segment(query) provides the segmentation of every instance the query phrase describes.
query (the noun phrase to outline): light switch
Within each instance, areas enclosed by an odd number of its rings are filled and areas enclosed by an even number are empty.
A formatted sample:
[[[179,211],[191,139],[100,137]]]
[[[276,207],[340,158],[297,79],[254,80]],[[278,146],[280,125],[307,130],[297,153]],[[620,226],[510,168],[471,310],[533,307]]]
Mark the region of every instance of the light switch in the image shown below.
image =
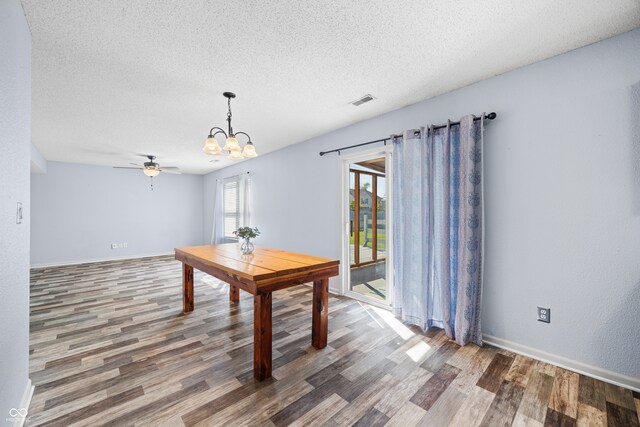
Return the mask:
[[[23,206],[21,202],[17,202],[17,206],[16,221],[17,224],[21,224],[22,223],[23,215]]]

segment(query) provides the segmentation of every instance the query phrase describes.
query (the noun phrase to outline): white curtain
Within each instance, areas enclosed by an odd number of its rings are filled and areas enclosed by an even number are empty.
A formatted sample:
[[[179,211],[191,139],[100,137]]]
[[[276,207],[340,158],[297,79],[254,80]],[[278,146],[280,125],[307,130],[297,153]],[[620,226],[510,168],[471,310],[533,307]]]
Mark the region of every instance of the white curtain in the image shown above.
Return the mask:
[[[240,175],[240,180],[240,228],[245,226],[250,227],[251,225],[251,177],[249,173]]]
[[[224,183],[231,181],[237,182],[239,202],[238,207],[238,211],[239,227],[247,226],[251,226],[251,177],[248,172],[238,175],[216,180],[216,189],[214,197],[214,204],[211,243],[214,244],[228,243],[225,237],[224,222]]]
[[[218,244],[223,243],[224,239],[224,216],[222,211],[223,207],[223,188],[222,179],[216,179],[216,188],[214,196],[213,221],[212,233],[211,240],[211,244]]]

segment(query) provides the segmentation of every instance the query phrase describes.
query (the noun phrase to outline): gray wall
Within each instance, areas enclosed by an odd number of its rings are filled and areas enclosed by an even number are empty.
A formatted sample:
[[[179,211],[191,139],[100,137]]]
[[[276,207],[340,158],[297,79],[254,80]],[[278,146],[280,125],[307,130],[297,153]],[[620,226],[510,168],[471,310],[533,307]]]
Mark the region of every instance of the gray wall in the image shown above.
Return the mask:
[[[341,195],[340,158],[335,154],[319,157],[317,152],[379,138],[400,131],[484,111],[497,111],[498,119],[487,125],[485,151],[486,237],[483,327],[486,334],[540,352],[638,379],[640,375],[640,59],[640,29],[357,124],[311,140],[207,175],[204,187],[205,209],[204,238],[208,241],[211,231],[211,216],[215,179],[250,170],[254,179],[254,222],[264,233],[256,241],[261,244],[337,258],[341,255],[340,199]],[[536,321],[536,305],[551,307],[551,325]]]
[[[202,199],[203,177],[195,175],[174,175],[162,173],[154,179],[154,191],[150,187],[150,179],[140,171],[64,163],[48,162],[46,174],[33,174],[31,180],[32,211],[31,238],[31,266],[151,255],[172,252],[174,247],[179,246],[202,244],[203,208]],[[128,243],[127,248],[112,250],[111,243]]]
[[[29,210],[30,128],[31,93],[30,82],[30,34],[19,0],[1,0],[0,6],[0,240],[0,421],[8,417],[10,408],[18,408],[28,383],[29,317],[29,230],[30,225]],[[16,225],[16,210],[17,202],[23,203],[23,222]]]

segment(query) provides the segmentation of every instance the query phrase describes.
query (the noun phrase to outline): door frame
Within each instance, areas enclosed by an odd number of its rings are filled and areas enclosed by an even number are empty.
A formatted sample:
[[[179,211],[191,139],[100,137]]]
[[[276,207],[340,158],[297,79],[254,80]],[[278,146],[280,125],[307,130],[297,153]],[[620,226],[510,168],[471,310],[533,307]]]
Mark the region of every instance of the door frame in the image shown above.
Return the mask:
[[[341,156],[342,164],[342,195],[341,218],[342,230],[341,234],[342,240],[341,279],[342,277],[341,294],[369,304],[388,309],[393,305],[393,233],[391,225],[393,220],[393,207],[392,162],[392,148],[390,145]],[[349,188],[349,182],[350,164],[382,157],[385,157],[385,182],[387,198],[386,215],[387,226],[386,231],[387,261],[386,276],[387,292],[385,301],[363,295],[350,289],[350,248],[349,243],[350,227],[349,204],[350,195]]]

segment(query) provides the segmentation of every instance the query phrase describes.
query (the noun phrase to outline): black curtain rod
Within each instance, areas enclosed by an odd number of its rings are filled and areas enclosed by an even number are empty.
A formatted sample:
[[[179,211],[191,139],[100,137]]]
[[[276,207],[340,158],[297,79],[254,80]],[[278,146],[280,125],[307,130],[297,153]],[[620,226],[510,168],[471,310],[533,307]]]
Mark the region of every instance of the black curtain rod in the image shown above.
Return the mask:
[[[367,145],[383,142],[386,144],[392,137],[399,137],[403,135],[392,135],[394,136],[381,139],[366,142],[349,146],[343,147],[336,149],[328,151],[320,152],[319,155],[323,156],[330,153],[337,152],[340,154],[340,151]],[[497,115],[494,111],[485,115],[485,119],[491,120],[496,119]],[[448,127],[447,123],[442,125],[434,126],[433,125],[433,129],[440,129]],[[459,125],[461,122],[452,122],[448,126],[455,125]],[[480,118],[474,118],[474,121],[480,120]]]

